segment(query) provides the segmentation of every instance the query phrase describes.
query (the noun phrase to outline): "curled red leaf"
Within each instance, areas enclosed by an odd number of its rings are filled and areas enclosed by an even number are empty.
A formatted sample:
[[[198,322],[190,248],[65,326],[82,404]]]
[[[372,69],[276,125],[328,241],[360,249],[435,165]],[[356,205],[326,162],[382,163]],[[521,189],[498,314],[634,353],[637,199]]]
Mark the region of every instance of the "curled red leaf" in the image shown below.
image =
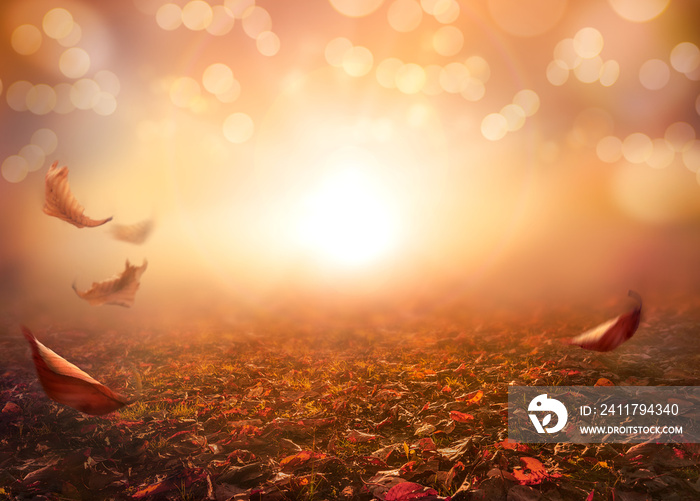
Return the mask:
[[[71,363],[37,341],[33,334],[25,327],[21,327],[24,336],[30,344],[34,363],[39,380],[47,396],[60,403],[67,405],[84,413],[94,415],[103,415],[114,411],[130,403],[122,396],[114,392]]]
[[[86,300],[92,305],[112,304],[127,307],[132,306],[135,299],[135,295],[140,285],[139,279],[147,267],[147,260],[140,266],[131,265],[127,259],[125,270],[120,274],[100,282],[93,282],[91,288],[82,292],[78,290],[74,283],[73,288],[78,296]]]
[[[99,220],[92,219],[84,215],[84,208],[71,193],[68,181],[68,167],[64,166],[58,169],[58,161],[56,161],[50,167],[45,176],[45,203],[43,208],[43,212],[50,216],[56,217],[73,225],[79,228],[100,226],[112,220],[112,217]]]
[[[607,321],[597,326],[570,340],[569,344],[575,345],[585,349],[603,352],[610,351],[614,349],[631,338],[638,328],[641,316],[642,302],[641,298],[638,293],[630,290],[628,295],[635,299],[638,303],[634,309],[617,317]]]

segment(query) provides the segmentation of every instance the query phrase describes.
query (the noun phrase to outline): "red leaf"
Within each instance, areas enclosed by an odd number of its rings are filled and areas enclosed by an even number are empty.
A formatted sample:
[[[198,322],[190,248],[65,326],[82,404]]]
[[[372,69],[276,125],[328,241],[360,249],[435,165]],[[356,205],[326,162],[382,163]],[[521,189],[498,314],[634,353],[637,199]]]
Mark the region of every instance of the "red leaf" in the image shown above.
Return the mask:
[[[544,465],[537,459],[529,457],[521,457],[520,460],[522,467],[518,467],[514,468],[513,474],[521,485],[529,485],[538,484],[549,478],[554,478],[559,477],[562,475],[557,473],[551,474],[548,473]]]
[[[435,499],[438,493],[434,489],[422,486],[422,485],[412,482],[402,482],[390,488],[384,497],[385,501],[409,501],[427,498]]]
[[[630,290],[628,294],[640,303],[633,310],[607,321],[592,329],[568,341],[570,344],[582,347],[582,348],[601,352],[611,351],[632,337],[639,325],[641,315],[642,301],[640,296],[635,292]]]
[[[474,416],[470,414],[457,411],[450,411],[450,418],[454,421],[464,423],[474,419]]]
[[[346,437],[349,442],[354,443],[359,443],[372,441],[378,439],[380,436],[376,435],[364,433],[356,430],[351,430]]]
[[[112,220],[112,216],[101,220],[94,220],[84,215],[84,209],[71,193],[68,181],[68,168],[65,166],[58,168],[58,161],[55,161],[50,167],[45,176],[45,203],[43,208],[43,212],[49,215],[63,220],[79,228],[100,226]]]
[[[26,327],[22,327],[24,336],[30,344],[32,350],[33,358],[39,380],[47,396],[58,402],[69,406],[87,414],[100,415],[109,413],[129,404],[125,397],[115,393],[80,369],[40,343]]]

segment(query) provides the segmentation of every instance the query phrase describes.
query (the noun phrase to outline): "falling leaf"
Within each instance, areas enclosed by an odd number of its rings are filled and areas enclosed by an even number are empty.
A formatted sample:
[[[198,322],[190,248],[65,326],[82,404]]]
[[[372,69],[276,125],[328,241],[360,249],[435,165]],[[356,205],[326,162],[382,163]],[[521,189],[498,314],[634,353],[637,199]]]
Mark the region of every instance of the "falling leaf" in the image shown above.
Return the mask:
[[[115,224],[111,225],[111,230],[112,234],[115,239],[135,244],[143,244],[152,231],[154,225],[152,219],[148,219],[134,224],[128,225]]]
[[[114,392],[94,379],[86,373],[37,341],[33,334],[25,327],[21,327],[24,336],[30,344],[32,350],[33,358],[39,380],[47,396],[58,402],[69,406],[87,414],[100,415],[112,412],[130,403],[122,396]]]
[[[140,266],[131,265],[127,259],[125,269],[121,274],[100,282],[93,282],[90,289],[82,292],[78,290],[74,283],[73,288],[78,295],[94,306],[105,304],[110,304],[128,307],[132,306],[134,301],[135,295],[140,285],[139,279],[147,267],[147,260]]]
[[[84,208],[71,193],[68,181],[68,167],[64,166],[58,169],[58,161],[56,161],[50,167],[45,176],[45,202],[43,210],[47,215],[56,217],[65,221],[79,228],[100,226],[112,220],[112,216],[101,220],[94,220],[84,215]]]
[[[641,298],[638,293],[630,290],[629,295],[639,302],[633,310],[621,315],[602,324],[570,340],[569,344],[575,345],[586,349],[603,352],[612,350],[631,338],[637,329],[640,321],[642,302]]]

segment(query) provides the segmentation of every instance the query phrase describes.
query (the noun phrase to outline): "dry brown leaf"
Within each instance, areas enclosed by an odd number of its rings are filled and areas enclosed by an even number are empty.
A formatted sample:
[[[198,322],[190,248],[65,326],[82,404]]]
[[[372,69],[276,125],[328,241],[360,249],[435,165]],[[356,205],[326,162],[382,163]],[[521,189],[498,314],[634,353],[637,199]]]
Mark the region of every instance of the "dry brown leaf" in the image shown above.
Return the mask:
[[[58,169],[58,161],[55,161],[50,167],[45,176],[45,203],[43,208],[43,212],[50,216],[56,217],[65,221],[79,228],[100,226],[112,220],[112,216],[101,220],[94,220],[84,215],[84,209],[70,191],[68,180],[68,167],[64,166]]]
[[[111,227],[112,234],[115,239],[135,244],[142,244],[149,236],[153,228],[153,220],[149,219],[130,225],[113,224]]]
[[[128,307],[132,306],[134,301],[135,295],[140,285],[139,279],[147,267],[147,260],[140,266],[131,265],[127,259],[125,269],[122,273],[111,278],[100,282],[93,282],[90,289],[82,292],[78,290],[74,283],[73,288],[78,295],[94,306],[105,304],[110,304]]]
[[[569,343],[580,347],[586,349],[603,352],[612,350],[631,338],[636,331],[640,321],[642,305],[642,300],[638,293],[630,290],[629,295],[639,302],[633,310],[619,316],[603,323],[596,327],[570,340]]]
[[[30,344],[34,362],[39,380],[47,396],[58,402],[69,406],[87,414],[100,415],[109,413],[129,404],[126,398],[116,393],[97,381],[73,364],[63,358],[37,341],[33,334],[25,327],[21,327],[24,336]]]

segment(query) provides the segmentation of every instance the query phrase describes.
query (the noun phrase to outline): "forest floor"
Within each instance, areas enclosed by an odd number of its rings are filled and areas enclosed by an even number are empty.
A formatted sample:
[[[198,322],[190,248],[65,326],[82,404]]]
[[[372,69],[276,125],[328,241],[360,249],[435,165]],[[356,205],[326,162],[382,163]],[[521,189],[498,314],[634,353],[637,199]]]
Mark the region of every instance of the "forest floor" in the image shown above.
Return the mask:
[[[134,403],[103,417],[88,416],[47,398],[38,382],[28,346],[17,327],[0,327],[0,500],[164,499],[169,500],[425,500],[683,500],[700,499],[700,444],[517,444],[507,440],[508,385],[593,386],[603,377],[617,385],[700,385],[699,321],[685,314],[656,312],[630,341],[614,352],[599,355],[560,342],[606,319],[568,313],[546,320],[457,323],[414,322],[355,325],[273,324],[255,328],[245,325],[122,332],[36,328],[37,339],[108,386],[135,399]]]

